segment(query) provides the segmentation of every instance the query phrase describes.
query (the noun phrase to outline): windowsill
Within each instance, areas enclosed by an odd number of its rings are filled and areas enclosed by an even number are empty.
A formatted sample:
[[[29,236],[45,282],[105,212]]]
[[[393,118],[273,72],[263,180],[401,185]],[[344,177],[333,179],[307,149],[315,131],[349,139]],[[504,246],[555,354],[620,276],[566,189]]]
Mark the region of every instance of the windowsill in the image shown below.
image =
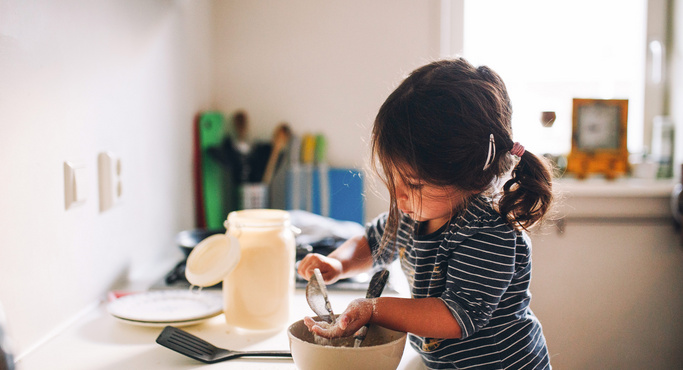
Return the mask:
[[[613,180],[607,180],[603,178],[590,178],[583,180],[572,178],[562,178],[554,181],[554,192],[556,196],[556,201],[554,208],[560,218],[587,220],[591,222],[628,219],[649,220],[653,222],[662,222],[672,218],[671,204],[672,194],[677,182],[673,179],[653,180],[630,178],[621,178]]]
[[[678,183],[673,179],[649,179],[627,178],[620,178],[613,180],[607,180],[603,178],[590,178],[582,180],[571,178],[562,178],[554,181],[554,189],[562,195],[572,197],[642,197],[667,198],[671,196],[674,186]]]

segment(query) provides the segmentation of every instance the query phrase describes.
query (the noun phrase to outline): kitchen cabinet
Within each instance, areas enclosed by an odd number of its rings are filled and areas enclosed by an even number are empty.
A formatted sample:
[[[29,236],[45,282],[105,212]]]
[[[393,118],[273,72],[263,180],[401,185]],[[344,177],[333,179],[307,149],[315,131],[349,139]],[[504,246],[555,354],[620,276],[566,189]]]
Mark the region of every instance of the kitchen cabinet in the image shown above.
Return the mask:
[[[548,224],[531,232],[533,246],[532,309],[542,322],[553,366],[558,369],[590,369],[605,368],[632,369],[655,368],[683,368],[683,259],[683,248],[671,217],[669,206],[672,182],[638,183],[575,183],[568,181],[558,186],[565,198],[557,210],[561,222]]]

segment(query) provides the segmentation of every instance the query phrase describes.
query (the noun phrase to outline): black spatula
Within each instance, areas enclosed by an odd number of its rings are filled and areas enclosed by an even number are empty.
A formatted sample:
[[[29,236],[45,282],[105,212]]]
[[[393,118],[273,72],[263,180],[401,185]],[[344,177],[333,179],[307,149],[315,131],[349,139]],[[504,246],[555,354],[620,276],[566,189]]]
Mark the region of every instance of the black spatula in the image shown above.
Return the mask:
[[[208,364],[243,357],[291,357],[290,351],[251,351],[247,352],[230,350],[217,347],[181,329],[170,326],[166,326],[156,340],[157,343],[163,346],[194,359]]]

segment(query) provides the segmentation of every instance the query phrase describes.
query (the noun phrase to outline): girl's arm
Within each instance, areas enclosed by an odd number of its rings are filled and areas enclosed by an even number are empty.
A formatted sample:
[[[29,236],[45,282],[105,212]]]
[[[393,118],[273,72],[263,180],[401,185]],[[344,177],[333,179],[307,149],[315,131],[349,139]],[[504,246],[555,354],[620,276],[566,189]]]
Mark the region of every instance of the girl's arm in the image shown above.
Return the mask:
[[[372,267],[372,253],[367,240],[364,236],[358,236],[349,239],[327,256],[314,253],[306,255],[300,262],[297,270],[300,275],[306,279],[309,280],[315,268],[319,268],[324,279],[327,284],[333,283],[340,279],[349,277],[365,271]]]
[[[345,311],[338,319],[335,325],[330,326],[323,322],[316,322],[309,318],[305,318],[305,323],[311,331],[323,337],[329,338],[350,336],[367,323],[372,323],[395,330],[414,334],[419,336],[437,338],[461,338],[462,334],[461,328],[443,301],[436,297],[416,299],[387,297],[381,297],[374,299],[358,299],[352,302]]]
[[[374,300],[372,315],[369,322],[398,331],[407,332],[423,337],[440,338],[461,338],[462,334],[460,326],[450,311],[442,300],[435,297],[415,299],[388,297],[381,297]]]

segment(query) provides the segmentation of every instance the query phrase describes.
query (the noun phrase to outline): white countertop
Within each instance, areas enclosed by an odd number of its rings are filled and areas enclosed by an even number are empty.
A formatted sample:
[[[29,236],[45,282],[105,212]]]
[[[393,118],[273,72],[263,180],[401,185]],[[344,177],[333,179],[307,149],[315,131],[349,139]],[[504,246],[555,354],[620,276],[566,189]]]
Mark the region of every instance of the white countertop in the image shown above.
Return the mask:
[[[113,370],[158,369],[297,369],[291,359],[260,359],[252,358],[236,359],[209,365],[191,359],[159,345],[155,341],[162,328],[138,326],[122,322],[110,315],[106,308],[106,301],[81,317],[58,335],[25,356],[17,364],[17,370],[48,369],[109,369]],[[183,328],[183,329],[219,347],[237,350],[289,350],[286,329],[267,332],[246,331],[228,326],[222,314],[200,324]],[[313,314],[307,304],[302,290],[297,290],[291,303],[290,318],[291,323]],[[330,299],[335,311],[341,312],[351,300],[364,296],[363,292],[350,292],[330,291]],[[399,369],[424,369],[420,356],[407,344]],[[45,310],[45,314],[49,314],[49,310]]]

